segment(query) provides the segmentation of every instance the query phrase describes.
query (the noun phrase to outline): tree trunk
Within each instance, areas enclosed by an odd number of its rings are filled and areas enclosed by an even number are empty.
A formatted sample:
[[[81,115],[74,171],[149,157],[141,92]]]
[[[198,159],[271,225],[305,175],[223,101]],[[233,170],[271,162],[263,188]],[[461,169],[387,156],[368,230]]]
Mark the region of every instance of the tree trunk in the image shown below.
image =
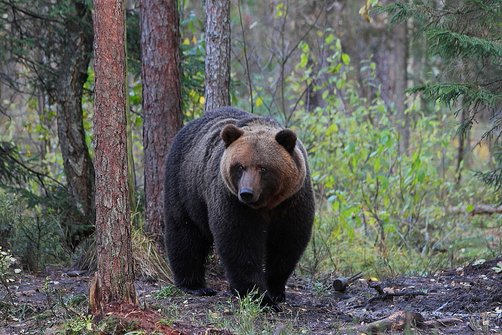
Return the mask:
[[[144,171],[145,185],[146,217],[146,231],[154,236],[158,244],[162,249],[163,211],[163,192],[166,157],[174,137],[182,126],[180,67],[180,58],[179,49],[180,43],[179,20],[176,0],[163,1],[159,0],[141,0],[141,37],[142,59],[143,107],[144,115],[143,138],[145,161]]]
[[[64,170],[70,192],[78,211],[83,215],[83,222],[79,222],[80,227],[69,227],[69,243],[73,248],[83,239],[92,233],[95,220],[94,189],[94,169],[85,138],[82,103],[83,91],[83,86],[87,79],[87,73],[92,53],[93,38],[92,33],[92,18],[90,8],[79,1],[75,2],[76,15],[81,21],[69,20],[65,25],[68,34],[66,45],[62,54],[60,68],[57,75],[57,81],[56,92],[52,92],[52,96],[56,97],[58,135],[63,161]]]
[[[409,148],[410,132],[410,122],[409,117],[405,112],[405,91],[407,87],[407,69],[408,49],[407,26],[407,21],[394,27],[395,37],[394,41],[395,41],[394,51],[395,57],[394,67],[395,77],[394,96],[396,109],[396,118],[397,128],[400,135],[400,139],[399,143],[400,153],[406,155]]]
[[[205,74],[205,111],[221,107],[230,105],[230,96],[229,92],[230,78],[230,0],[206,0],[205,8],[206,16],[206,21],[205,25],[206,31],[205,39],[206,43]]]
[[[137,304],[137,298],[134,286],[134,278],[131,239],[130,205],[128,193],[127,134],[126,102],[125,9],[123,1],[94,0],[95,76],[95,113],[94,117],[96,185],[96,240],[98,269],[90,291],[90,306],[94,315],[101,315],[113,304]]]
[[[381,96],[390,112],[395,110],[395,114],[392,118],[396,128],[400,135],[400,154],[405,154],[409,147],[410,127],[409,117],[405,113],[405,90],[407,86],[407,58],[408,54],[407,49],[407,29],[406,22],[395,26],[390,30],[380,22],[376,22],[371,30],[371,44],[377,71],[377,78],[380,84],[381,92]]]

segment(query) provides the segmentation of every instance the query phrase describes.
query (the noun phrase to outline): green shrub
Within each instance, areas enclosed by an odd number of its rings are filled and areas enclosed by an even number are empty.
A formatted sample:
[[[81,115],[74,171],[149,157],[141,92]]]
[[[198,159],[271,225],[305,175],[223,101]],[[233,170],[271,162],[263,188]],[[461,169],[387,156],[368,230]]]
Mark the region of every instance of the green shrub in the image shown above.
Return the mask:
[[[349,79],[345,73],[351,71],[349,58],[344,59],[339,46],[331,48],[334,56],[328,58],[328,66],[320,72],[330,74],[328,82],[314,88],[322,93],[324,105],[310,112],[299,110],[295,112],[291,121],[308,151],[310,167],[318,205],[313,238],[300,268],[313,275],[321,271],[368,272],[378,275],[392,275],[405,272],[427,272],[488,253],[495,255],[497,250],[486,249],[489,236],[472,226],[474,220],[464,215],[451,213],[451,208],[460,205],[468,206],[477,201],[491,202],[495,196],[470,175],[466,175],[461,185],[457,182],[455,161],[457,148],[453,145],[454,131],[453,120],[441,115],[430,116],[420,115],[418,105],[412,104],[407,113],[414,116],[408,154],[401,154],[399,150],[399,135],[393,110],[389,110],[377,94],[371,102],[359,95],[359,83]],[[490,225],[500,228],[496,217],[489,218]],[[306,62],[300,63],[298,68],[308,72]],[[471,241],[460,248],[459,241]],[[305,54],[309,48],[303,48]]]
[[[0,229],[8,233],[4,235],[5,242],[10,246],[12,251],[29,270],[34,271],[39,271],[43,269],[46,264],[52,264],[61,262],[67,260],[67,253],[63,247],[64,233],[60,225],[60,217],[56,212],[39,204],[31,204],[22,197],[0,190]]]
[[[159,289],[155,294],[155,298],[158,299],[163,299],[167,298],[181,295],[182,293],[176,286],[172,285],[167,285]]]

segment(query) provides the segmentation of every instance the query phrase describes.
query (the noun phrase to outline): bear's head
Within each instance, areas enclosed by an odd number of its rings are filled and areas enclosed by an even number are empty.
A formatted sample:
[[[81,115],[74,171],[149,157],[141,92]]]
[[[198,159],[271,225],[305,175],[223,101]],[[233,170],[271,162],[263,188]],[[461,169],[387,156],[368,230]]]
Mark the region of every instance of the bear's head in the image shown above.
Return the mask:
[[[294,132],[288,129],[278,129],[263,125],[238,127],[230,123],[224,127],[220,135],[226,147],[220,165],[221,174],[227,188],[243,203],[255,209],[272,209],[298,192],[303,185],[306,177],[306,163],[303,155],[297,143],[297,138]]]

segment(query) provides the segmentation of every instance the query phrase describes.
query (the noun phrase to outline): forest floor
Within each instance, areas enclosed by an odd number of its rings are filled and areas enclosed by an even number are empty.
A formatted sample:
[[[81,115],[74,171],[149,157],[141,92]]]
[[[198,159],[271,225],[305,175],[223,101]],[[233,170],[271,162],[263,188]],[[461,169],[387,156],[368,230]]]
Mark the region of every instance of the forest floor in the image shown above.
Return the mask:
[[[344,293],[335,292],[331,286],[333,277],[314,284],[305,278],[291,277],[287,290],[287,302],[280,304],[282,312],[260,312],[258,306],[241,301],[227,293],[227,284],[217,271],[209,275],[209,286],[221,292],[212,297],[198,297],[185,295],[172,287],[153,282],[137,281],[137,289],[143,310],[136,311],[125,308],[115,315],[120,317],[114,326],[100,327],[101,331],[93,332],[88,329],[97,329],[86,311],[86,298],[90,277],[77,272],[54,268],[42,275],[21,274],[9,287],[13,301],[0,301],[0,335],[9,334],[102,334],[117,333],[144,334],[155,329],[156,334],[275,334],[365,334],[381,332],[415,334],[502,334],[502,273],[497,271],[502,265],[502,258],[443,271],[427,277],[400,277],[374,282],[360,279],[351,284]],[[5,288],[0,288],[0,297],[5,297]],[[145,332],[130,332],[139,328],[148,330]]]

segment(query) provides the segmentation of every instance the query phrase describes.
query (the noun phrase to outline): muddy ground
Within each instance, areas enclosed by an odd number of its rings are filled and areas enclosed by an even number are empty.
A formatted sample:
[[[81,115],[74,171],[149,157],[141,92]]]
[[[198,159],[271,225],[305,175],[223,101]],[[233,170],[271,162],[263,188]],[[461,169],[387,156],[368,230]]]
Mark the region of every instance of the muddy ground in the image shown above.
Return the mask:
[[[354,334],[383,332],[417,334],[502,334],[502,272],[497,272],[502,265],[502,257],[479,264],[446,270],[428,277],[401,277],[372,282],[362,278],[351,284],[344,293],[336,292],[331,285],[334,278],[327,278],[320,282],[312,282],[304,278],[291,277],[287,290],[287,301],[281,305],[282,311],[256,313],[251,309],[239,308],[239,300],[227,293],[227,284],[219,272],[209,275],[209,285],[220,291],[215,297],[196,297],[183,294],[173,289],[160,290],[165,284],[142,280],[136,283],[141,305],[150,312],[122,310],[121,317],[136,321],[128,326],[130,330],[140,326],[144,329],[156,330],[160,334],[291,334]],[[90,279],[88,275],[63,269],[50,269],[47,273],[38,275],[23,274],[16,277],[16,281],[9,284],[12,300],[7,299],[5,286],[0,289],[0,334],[71,334],[86,333],[81,329],[83,321],[89,327],[96,329],[86,316],[86,296]],[[121,333],[116,328],[106,329],[101,333]]]

